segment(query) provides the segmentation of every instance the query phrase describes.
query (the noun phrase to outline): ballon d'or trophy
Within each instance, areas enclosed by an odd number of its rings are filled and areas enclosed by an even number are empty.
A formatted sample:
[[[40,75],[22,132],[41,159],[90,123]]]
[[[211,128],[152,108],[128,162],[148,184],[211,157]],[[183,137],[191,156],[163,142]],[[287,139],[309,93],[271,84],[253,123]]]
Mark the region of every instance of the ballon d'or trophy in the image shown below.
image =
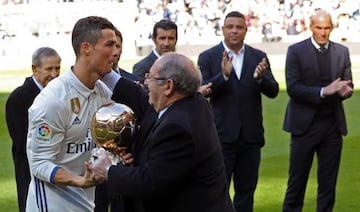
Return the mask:
[[[131,108],[123,104],[111,102],[101,106],[95,113],[92,118],[90,128],[92,137],[97,145],[97,147],[93,149],[91,161],[94,162],[98,157],[100,151],[105,151],[109,152],[109,157],[113,165],[115,165],[120,162],[124,164],[124,160],[120,157],[120,153],[129,146],[135,132],[136,122],[135,115]]]

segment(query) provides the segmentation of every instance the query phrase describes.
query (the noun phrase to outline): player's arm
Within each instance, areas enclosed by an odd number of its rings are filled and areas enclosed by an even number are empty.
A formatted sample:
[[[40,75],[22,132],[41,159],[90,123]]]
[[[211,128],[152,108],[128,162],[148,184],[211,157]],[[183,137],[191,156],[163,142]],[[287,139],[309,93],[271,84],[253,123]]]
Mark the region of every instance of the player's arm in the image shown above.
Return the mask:
[[[51,181],[56,184],[59,184],[73,186],[79,187],[86,188],[96,185],[95,177],[94,179],[91,172],[88,168],[88,166],[86,163],[86,170],[84,176],[78,176],[80,175],[73,174],[60,167],[57,169],[54,175],[54,177]]]

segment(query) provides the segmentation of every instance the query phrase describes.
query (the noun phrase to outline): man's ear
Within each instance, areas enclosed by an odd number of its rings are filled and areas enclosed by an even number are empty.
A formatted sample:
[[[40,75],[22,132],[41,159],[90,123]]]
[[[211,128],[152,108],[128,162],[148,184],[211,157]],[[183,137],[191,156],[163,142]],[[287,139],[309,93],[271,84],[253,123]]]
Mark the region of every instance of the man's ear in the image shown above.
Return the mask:
[[[90,43],[86,42],[82,42],[81,45],[81,51],[84,55],[88,55],[87,56],[91,54],[92,50],[92,45]]]
[[[166,81],[164,85],[163,84],[165,91],[164,89],[164,94],[165,96],[169,96],[175,92],[175,86],[173,80],[169,79],[167,80]]]
[[[32,66],[32,70],[33,74],[35,77],[37,74],[37,65],[32,64],[31,68]]]

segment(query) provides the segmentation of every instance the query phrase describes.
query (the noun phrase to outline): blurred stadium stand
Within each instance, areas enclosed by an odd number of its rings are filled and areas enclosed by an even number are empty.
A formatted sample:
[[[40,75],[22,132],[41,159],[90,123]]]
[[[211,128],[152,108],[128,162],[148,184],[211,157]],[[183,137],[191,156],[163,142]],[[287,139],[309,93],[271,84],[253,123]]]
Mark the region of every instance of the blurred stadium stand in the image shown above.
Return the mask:
[[[178,31],[179,37],[177,50],[189,56],[195,56],[204,49],[221,41],[222,37],[221,30],[222,19],[230,10],[238,10],[246,16],[248,32],[245,42],[264,50],[269,54],[285,54],[288,45],[309,36],[308,24],[309,16],[313,10],[321,7],[330,11],[333,17],[334,27],[331,39],[351,46],[350,50],[354,53],[359,54],[358,49],[360,38],[360,0],[354,0],[204,0],[0,0],[0,69],[8,69],[16,67],[29,67],[32,52],[40,46],[49,46],[55,48],[62,56],[64,66],[74,63],[74,56],[71,44],[71,30],[77,19],[90,15],[97,15],[106,17],[116,25],[123,34],[124,38],[122,59],[132,59],[141,57],[147,54],[152,48],[151,34],[153,25],[156,21],[165,18],[175,21],[179,27]]]

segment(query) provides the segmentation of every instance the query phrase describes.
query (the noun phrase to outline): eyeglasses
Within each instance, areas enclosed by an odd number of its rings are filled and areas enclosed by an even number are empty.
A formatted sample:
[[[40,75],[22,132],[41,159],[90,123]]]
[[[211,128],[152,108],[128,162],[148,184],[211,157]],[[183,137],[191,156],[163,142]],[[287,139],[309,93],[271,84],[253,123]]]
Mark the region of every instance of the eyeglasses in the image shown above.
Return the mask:
[[[161,77],[151,77],[149,73],[145,73],[145,78],[144,76],[145,80],[149,81],[152,80],[167,80],[167,78]]]

